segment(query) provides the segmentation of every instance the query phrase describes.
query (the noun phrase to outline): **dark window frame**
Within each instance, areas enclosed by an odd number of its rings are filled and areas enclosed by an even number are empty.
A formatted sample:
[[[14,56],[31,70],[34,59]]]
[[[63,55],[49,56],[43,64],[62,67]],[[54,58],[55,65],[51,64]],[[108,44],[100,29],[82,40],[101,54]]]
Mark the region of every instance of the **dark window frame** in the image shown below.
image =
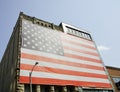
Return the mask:
[[[67,33],[71,35],[72,35],[83,38],[88,40],[92,40],[91,35],[90,34],[76,29],[66,26],[67,30]]]
[[[114,83],[119,91],[120,89],[120,77],[114,77],[112,78]]]

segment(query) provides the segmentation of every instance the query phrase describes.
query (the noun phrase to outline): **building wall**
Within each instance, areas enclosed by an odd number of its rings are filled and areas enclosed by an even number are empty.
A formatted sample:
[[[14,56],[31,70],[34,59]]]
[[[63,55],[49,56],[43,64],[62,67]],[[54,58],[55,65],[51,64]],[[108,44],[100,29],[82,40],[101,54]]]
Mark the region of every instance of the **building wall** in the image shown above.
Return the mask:
[[[114,78],[120,78],[120,68],[117,68],[108,66],[106,67],[107,69],[112,82],[113,86],[115,90],[115,92],[120,92],[120,88],[119,91],[113,79]],[[119,86],[120,86],[120,85],[119,84]]]
[[[17,80],[17,69],[18,53],[19,53],[18,49],[19,43],[18,45],[19,41],[19,23],[17,22],[13,32],[11,36],[8,44],[2,59],[1,61],[0,68],[1,75],[0,76],[0,92],[15,92],[16,88]]]

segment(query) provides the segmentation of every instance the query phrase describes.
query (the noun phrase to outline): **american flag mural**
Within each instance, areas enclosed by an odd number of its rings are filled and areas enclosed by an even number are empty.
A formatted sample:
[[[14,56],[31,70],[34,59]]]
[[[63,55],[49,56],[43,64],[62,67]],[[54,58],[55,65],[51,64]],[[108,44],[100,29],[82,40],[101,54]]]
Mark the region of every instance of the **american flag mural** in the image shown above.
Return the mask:
[[[111,88],[111,85],[105,72],[105,70],[99,55],[95,46],[94,42],[89,40],[84,39],[60,32],[56,31],[56,30],[40,26],[41,25],[34,24],[30,21],[23,19],[22,22],[22,39],[20,68],[20,78],[19,82],[22,83],[29,83],[29,73],[36,61],[40,63],[34,68],[32,75],[32,83],[35,84],[42,84],[61,85],[70,85],[86,87],[90,87],[107,88]]]

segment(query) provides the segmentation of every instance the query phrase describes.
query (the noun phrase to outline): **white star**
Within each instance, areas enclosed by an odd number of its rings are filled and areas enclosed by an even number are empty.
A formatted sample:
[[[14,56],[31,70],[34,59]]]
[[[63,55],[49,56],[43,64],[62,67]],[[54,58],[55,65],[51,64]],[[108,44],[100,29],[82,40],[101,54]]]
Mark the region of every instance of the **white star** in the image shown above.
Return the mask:
[[[29,33],[30,33],[30,31],[26,31]]]
[[[33,49],[36,47],[32,46]]]
[[[28,33],[24,32],[25,35]]]
[[[28,28],[24,26],[23,29],[27,30],[26,29]]]
[[[27,38],[24,38],[24,40],[27,40]]]
[[[30,38],[30,36],[27,36],[27,38]]]
[[[25,45],[24,43],[24,47],[27,47],[26,43]]]
[[[38,44],[35,44],[35,46],[38,46]]]
[[[34,35],[35,34],[31,34],[32,38]]]
[[[35,42],[35,40],[32,40],[32,42]]]
[[[31,31],[34,31],[32,28]]]
[[[40,35],[38,38],[41,39]]]
[[[35,38],[35,40],[38,40],[38,38]]]
[[[27,44],[30,44],[30,42],[27,42]]]
[[[39,48],[39,50],[42,50],[42,48]]]
[[[45,45],[41,46],[44,48],[45,48]]]
[[[35,32],[35,35],[37,35],[37,32]]]

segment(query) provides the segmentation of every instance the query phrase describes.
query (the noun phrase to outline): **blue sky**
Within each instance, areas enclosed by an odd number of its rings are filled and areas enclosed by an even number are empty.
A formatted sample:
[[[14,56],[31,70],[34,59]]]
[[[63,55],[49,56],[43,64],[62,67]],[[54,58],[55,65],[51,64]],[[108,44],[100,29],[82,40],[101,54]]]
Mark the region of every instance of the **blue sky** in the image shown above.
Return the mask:
[[[101,55],[101,57],[105,65],[113,66],[116,67],[120,67],[120,58],[119,54],[120,48],[120,35],[119,37],[120,31],[120,0],[28,0],[0,0],[0,12],[1,10],[0,17],[0,59],[1,59],[5,50],[7,46],[8,41],[11,35],[16,22],[20,12],[21,11],[28,15],[36,17],[40,19],[45,20],[58,25],[61,23],[59,22],[64,22],[80,28],[84,29],[92,33],[93,38],[97,45]]]

